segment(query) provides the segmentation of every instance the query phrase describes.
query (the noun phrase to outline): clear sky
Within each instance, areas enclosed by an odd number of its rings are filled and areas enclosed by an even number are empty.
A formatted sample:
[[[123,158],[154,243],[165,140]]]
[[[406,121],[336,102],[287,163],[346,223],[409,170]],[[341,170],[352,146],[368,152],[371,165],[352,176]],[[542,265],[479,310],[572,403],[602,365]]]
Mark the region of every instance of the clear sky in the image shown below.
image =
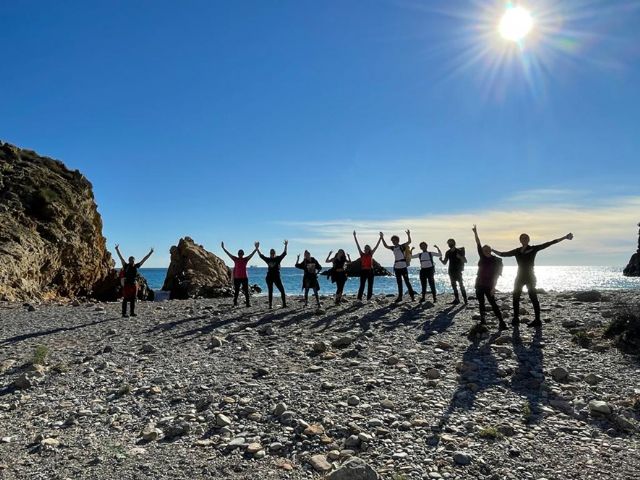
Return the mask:
[[[530,35],[518,44],[501,38],[497,29],[506,1],[403,0],[67,1],[0,2],[0,139],[64,161],[69,167],[81,170],[92,182],[110,247],[119,241],[125,254],[141,257],[151,245],[158,251],[148,265],[167,266],[169,247],[186,234],[218,254],[221,239],[233,250],[261,239],[265,249],[291,239],[289,264],[305,246],[321,258],[331,249],[350,246],[353,227],[362,232],[364,242],[373,240],[380,229],[392,234],[412,227],[414,239],[442,245],[451,236],[472,247],[471,224],[477,221],[484,241],[499,249],[515,248],[519,232],[528,230],[534,243],[574,232],[577,238],[540,256],[540,264],[624,265],[635,248],[637,223],[640,219],[640,0],[533,0],[519,3],[530,11],[535,23]]]

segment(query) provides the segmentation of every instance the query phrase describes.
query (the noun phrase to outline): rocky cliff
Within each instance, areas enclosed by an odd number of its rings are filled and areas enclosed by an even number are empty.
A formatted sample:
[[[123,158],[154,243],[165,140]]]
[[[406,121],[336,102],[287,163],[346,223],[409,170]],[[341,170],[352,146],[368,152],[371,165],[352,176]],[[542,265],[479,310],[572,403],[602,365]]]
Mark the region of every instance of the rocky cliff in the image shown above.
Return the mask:
[[[628,265],[624,268],[623,273],[625,276],[632,277],[640,277],[640,230],[639,228],[638,236],[639,234],[638,243],[638,250],[634,253],[629,261]],[[640,222],[637,226],[640,228]]]
[[[11,145],[0,143],[0,298],[7,300],[48,299],[59,297],[70,297],[91,294],[96,286],[101,283],[113,267],[113,262],[106,248],[106,241],[102,234],[102,221],[96,207],[91,184],[80,172],[67,169],[63,163]]]
[[[180,238],[178,246],[172,246],[170,250],[171,258],[164,284],[162,289],[171,292],[171,298],[181,299],[197,297],[212,298],[231,295],[231,271],[220,258],[204,249],[203,245],[197,245],[190,237]]]

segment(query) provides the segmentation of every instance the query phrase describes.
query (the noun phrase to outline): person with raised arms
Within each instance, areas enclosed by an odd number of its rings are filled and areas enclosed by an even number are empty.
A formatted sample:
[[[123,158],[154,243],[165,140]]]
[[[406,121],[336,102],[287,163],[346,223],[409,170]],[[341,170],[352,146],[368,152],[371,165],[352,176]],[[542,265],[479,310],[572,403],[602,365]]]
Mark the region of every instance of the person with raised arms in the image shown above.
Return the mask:
[[[238,306],[238,300],[240,288],[241,288],[245,297],[245,306],[250,307],[250,301],[249,286],[247,268],[247,264],[258,250],[259,246],[259,242],[255,242],[253,252],[247,257],[244,256],[244,250],[240,249],[237,256],[232,255],[225,247],[224,242],[221,242],[221,246],[224,252],[230,257],[234,264],[233,273],[234,295],[234,306]]]
[[[515,257],[518,267],[516,278],[514,283],[513,298],[513,315],[512,324],[516,325],[520,323],[519,314],[519,305],[523,287],[527,287],[528,293],[534,309],[535,320],[527,325],[533,328],[538,328],[542,327],[540,306],[536,288],[537,280],[535,274],[535,260],[537,253],[564,240],[573,240],[573,234],[571,233],[557,239],[538,245],[530,245],[530,236],[524,232],[519,238],[521,246],[510,251],[502,252],[492,249],[492,252],[501,257]]]
[[[326,259],[326,262],[332,264],[330,275],[331,280],[336,284],[336,291],[335,304],[337,305],[341,303],[346,282],[348,278],[346,268],[350,261],[343,249],[339,249],[334,257],[331,257],[332,251],[330,251]]]
[[[261,253],[259,247],[257,251],[261,259],[266,263],[268,268],[265,280],[268,288],[268,297],[269,309],[272,309],[274,284],[280,293],[282,301],[282,308],[287,308],[285,290],[281,278],[280,271],[281,263],[285,256],[287,255],[288,241],[284,239],[284,250],[280,255],[276,255],[275,249],[270,249],[270,255],[267,257]]]
[[[435,283],[435,266],[434,257],[438,258],[442,258],[442,253],[439,247],[435,245],[436,252],[428,251],[428,245],[425,241],[419,244],[421,251],[417,254],[412,255],[412,258],[419,259],[420,263],[421,298],[420,302],[424,302],[426,298],[427,282],[429,285],[434,303],[437,303],[437,297]]]
[[[367,300],[371,299],[373,292],[373,287],[375,276],[375,271],[373,261],[373,257],[381,242],[382,238],[380,236],[373,250],[370,245],[366,244],[363,251],[358,241],[356,231],[352,232],[360,257],[360,283],[357,298],[360,302],[363,297],[365,286],[366,283],[367,287]]]
[[[121,253],[118,245],[116,245],[115,249],[122,264],[123,299],[122,304],[122,317],[128,317],[127,312],[127,304],[130,304],[130,317],[136,317],[135,309],[138,287],[137,282],[138,274],[138,270],[150,257],[153,253],[155,249],[151,248],[149,252],[140,262],[136,263],[134,257],[130,256],[127,263]]]
[[[474,233],[477,249],[479,256],[478,268],[475,286],[476,297],[479,303],[480,317],[480,324],[486,324],[485,299],[488,301],[499,322],[499,330],[503,330],[507,328],[502,315],[495,298],[495,288],[499,277],[502,273],[503,267],[503,263],[501,259],[493,255],[491,247],[487,245],[482,246],[479,237],[476,224],[472,229]]]
[[[458,285],[460,286],[460,290],[465,304],[468,303],[466,291],[463,280],[463,275],[464,265],[467,261],[464,248],[457,248],[455,239],[449,239],[447,242],[449,249],[446,253],[444,259],[440,257],[440,260],[444,265],[449,264],[448,268],[448,272],[451,284],[454,294],[454,299],[451,303],[455,305],[459,304],[460,302],[458,290]]]
[[[304,291],[304,307],[307,307],[308,303],[308,294],[310,289],[314,290],[314,294],[318,308],[322,307],[321,306],[318,293],[320,289],[318,278],[318,274],[322,269],[322,267],[318,261],[313,257],[311,255],[309,251],[305,250],[303,260],[300,262],[300,255],[297,256],[295,267],[299,269],[303,270],[303,276],[302,287]]]
[[[391,237],[392,245],[388,245],[385,240],[383,232],[380,232],[380,238],[384,247],[392,251],[394,255],[394,272],[396,279],[398,290],[398,295],[395,301],[396,303],[402,301],[403,297],[403,280],[407,287],[412,301],[415,300],[415,293],[409,279],[408,271],[408,267],[411,256],[411,252],[410,247],[411,239],[410,230],[405,230],[408,238],[407,242],[400,244],[399,238],[396,234]]]

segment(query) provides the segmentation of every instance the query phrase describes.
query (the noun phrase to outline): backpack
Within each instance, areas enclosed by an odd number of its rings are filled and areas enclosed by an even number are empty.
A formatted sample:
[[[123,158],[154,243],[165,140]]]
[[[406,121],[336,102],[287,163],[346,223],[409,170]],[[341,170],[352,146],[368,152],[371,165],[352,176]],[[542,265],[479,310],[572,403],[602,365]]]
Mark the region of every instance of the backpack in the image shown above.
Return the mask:
[[[467,263],[465,252],[465,248],[463,247],[459,247],[461,248],[457,248],[456,254],[459,255],[460,255],[465,258],[461,266],[461,271],[464,271],[464,267],[465,263]]]
[[[408,244],[407,246],[403,247],[403,252],[405,260],[405,261],[407,264],[407,266],[410,265],[412,258],[412,251]]]

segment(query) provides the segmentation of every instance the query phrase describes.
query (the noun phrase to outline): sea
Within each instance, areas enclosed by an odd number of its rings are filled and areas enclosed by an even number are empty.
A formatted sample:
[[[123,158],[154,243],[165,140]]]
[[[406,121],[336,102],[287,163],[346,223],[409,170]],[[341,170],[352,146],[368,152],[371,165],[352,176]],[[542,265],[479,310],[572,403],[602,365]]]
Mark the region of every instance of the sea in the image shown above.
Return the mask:
[[[631,278],[623,276],[621,267],[587,266],[536,266],[537,288],[550,292],[597,290],[619,290],[640,289],[640,278]],[[302,281],[302,271],[293,267],[282,267],[281,276],[286,291],[290,294],[300,294]],[[147,280],[151,289],[161,290],[166,274],[167,268],[143,268],[139,271]],[[512,292],[517,266],[505,266],[497,285],[497,292]],[[396,294],[397,290],[395,277],[375,277],[374,294]],[[265,267],[249,267],[249,284],[258,284],[266,294],[265,274],[267,270]],[[435,273],[437,293],[452,293],[446,269],[441,268]],[[464,273],[464,283],[470,293],[474,285],[477,267],[466,267]],[[329,295],[335,292],[335,287],[327,277],[319,275],[321,294]],[[409,267],[411,282],[415,290],[420,291],[419,268]],[[345,287],[345,294],[356,294],[359,286],[359,278],[350,278]]]

